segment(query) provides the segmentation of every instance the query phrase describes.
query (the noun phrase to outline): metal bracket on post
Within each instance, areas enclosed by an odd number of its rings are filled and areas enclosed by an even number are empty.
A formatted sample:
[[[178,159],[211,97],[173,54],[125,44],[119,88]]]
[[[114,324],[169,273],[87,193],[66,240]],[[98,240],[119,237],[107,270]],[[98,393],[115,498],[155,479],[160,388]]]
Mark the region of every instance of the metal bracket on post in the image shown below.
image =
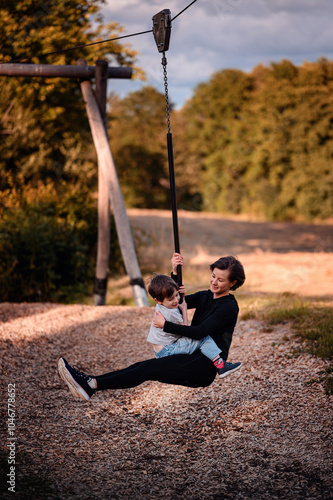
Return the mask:
[[[169,9],[165,9],[152,17],[153,23],[153,33],[157,47],[159,52],[164,52],[169,49],[169,45],[171,33],[171,12]]]

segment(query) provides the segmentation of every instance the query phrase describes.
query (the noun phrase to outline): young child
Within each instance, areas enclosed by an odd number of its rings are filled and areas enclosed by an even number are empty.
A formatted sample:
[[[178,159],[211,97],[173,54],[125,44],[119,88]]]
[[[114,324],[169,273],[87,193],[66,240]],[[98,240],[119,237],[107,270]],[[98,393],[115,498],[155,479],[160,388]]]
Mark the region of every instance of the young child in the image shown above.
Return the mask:
[[[156,358],[164,357],[176,354],[191,354],[199,349],[207,357],[214,363],[220,378],[224,377],[240,368],[241,363],[235,363],[225,362],[221,356],[221,350],[209,335],[200,340],[196,340],[164,332],[161,328],[156,328],[152,322],[147,339],[153,346]],[[148,292],[156,302],[156,311],[160,312],[166,320],[178,324],[188,325],[187,308],[185,299],[179,305],[180,295],[177,284],[171,277],[164,275],[158,275],[151,280],[148,288]]]

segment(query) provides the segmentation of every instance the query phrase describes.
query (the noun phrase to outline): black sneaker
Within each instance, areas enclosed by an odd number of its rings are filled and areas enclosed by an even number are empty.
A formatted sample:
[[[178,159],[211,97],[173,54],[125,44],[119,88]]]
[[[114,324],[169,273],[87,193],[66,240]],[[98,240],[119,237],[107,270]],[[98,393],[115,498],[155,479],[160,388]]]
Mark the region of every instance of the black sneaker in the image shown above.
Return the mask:
[[[95,390],[89,384],[92,380],[92,378],[70,366],[64,358],[60,358],[58,362],[58,369],[60,377],[66,382],[72,394],[76,397],[78,397],[86,401],[89,401],[90,397],[94,394]]]
[[[240,362],[234,363],[229,362],[225,362],[224,365],[224,367],[222,368],[217,369],[217,370],[219,377],[219,378],[223,378],[234,372],[240,368],[241,367],[241,363]]]

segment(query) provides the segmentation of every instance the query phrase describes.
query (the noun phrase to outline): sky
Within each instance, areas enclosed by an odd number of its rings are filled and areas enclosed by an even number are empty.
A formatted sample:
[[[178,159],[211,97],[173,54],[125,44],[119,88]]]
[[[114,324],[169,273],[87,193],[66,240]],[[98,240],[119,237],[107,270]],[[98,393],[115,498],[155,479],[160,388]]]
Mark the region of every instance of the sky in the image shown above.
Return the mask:
[[[322,57],[333,60],[333,0],[198,0],[172,22],[170,45],[166,53],[167,63],[169,97],[176,108],[180,109],[191,96],[199,83],[207,82],[215,72],[229,68],[234,68],[249,72],[260,63],[266,65],[289,58],[295,65],[300,65],[305,61],[313,62]],[[172,19],[190,4],[191,0],[105,0],[102,12],[105,22],[115,21],[124,27],[125,35],[152,29],[152,17],[165,8],[170,9]],[[132,48],[139,52],[136,64],[144,70],[148,79],[145,83],[133,80],[109,80],[108,91],[114,91],[122,97],[146,85],[151,85],[164,93],[162,56],[158,51],[152,32],[122,40],[121,43],[130,43]]]

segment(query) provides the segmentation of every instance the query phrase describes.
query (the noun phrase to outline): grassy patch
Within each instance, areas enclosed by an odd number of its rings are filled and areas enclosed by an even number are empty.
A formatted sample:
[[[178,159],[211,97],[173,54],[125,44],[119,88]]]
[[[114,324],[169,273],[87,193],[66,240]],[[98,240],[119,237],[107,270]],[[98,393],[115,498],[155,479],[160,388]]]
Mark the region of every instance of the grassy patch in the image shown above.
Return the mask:
[[[286,293],[275,296],[255,296],[249,297],[240,295],[238,298],[243,312],[240,319],[244,320],[255,319],[263,321],[269,326],[286,323],[290,323],[293,331],[296,336],[304,341],[306,350],[312,354],[328,361],[329,365],[327,369],[321,373],[319,381],[324,383],[327,394],[333,394],[333,303],[328,301],[308,300],[304,300],[295,295]]]

